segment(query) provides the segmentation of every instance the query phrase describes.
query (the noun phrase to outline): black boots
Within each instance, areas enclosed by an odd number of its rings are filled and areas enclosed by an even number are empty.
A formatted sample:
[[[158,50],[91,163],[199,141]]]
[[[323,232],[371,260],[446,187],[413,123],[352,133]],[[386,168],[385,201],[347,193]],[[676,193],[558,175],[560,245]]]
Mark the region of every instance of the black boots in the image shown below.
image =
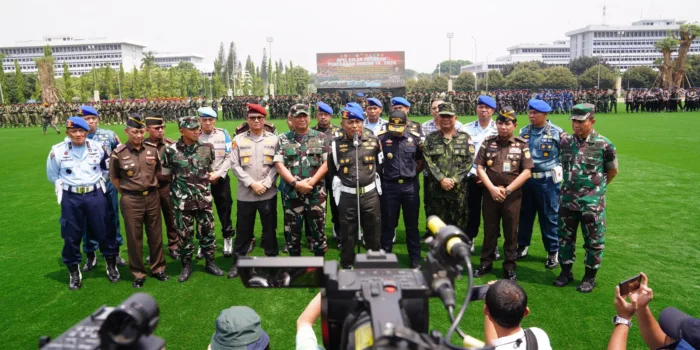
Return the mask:
[[[72,265],[68,265],[69,275],[70,276],[69,283],[69,289],[72,290],[76,290],[81,288],[82,284],[82,277],[79,266],[78,264],[74,264]]]
[[[182,270],[180,275],[178,279],[179,282],[183,282],[187,281],[190,277],[192,273],[192,264],[191,257],[184,257],[182,260]]]
[[[572,264],[561,264],[562,271],[555,281],[553,283],[554,286],[559,287],[563,287],[569,284],[574,279],[572,271]]]
[[[597,270],[591,269],[587,267],[585,272],[585,276],[580,284],[577,288],[577,291],[584,293],[588,293],[592,292],[595,287],[596,283],[595,284],[596,278]]]
[[[107,276],[110,281],[110,282],[115,283],[120,281],[120,274],[117,268],[117,256],[113,256],[109,257],[105,257],[105,259],[107,264],[106,273],[107,271]]]
[[[85,265],[83,267],[82,271],[84,272],[88,272],[92,270],[96,267],[97,263],[96,253],[94,252],[90,252],[86,253],[86,257],[87,256]]]
[[[213,253],[209,253],[204,256],[206,260],[205,271],[213,275],[218,276],[222,276],[226,273],[222,270],[216,265],[214,261],[214,257]]]

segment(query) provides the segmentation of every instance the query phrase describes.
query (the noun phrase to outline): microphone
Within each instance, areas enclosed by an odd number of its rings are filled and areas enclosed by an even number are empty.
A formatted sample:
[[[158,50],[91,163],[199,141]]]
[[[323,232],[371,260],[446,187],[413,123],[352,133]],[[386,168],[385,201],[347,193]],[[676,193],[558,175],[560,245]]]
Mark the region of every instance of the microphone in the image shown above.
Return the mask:
[[[353,136],[353,145],[355,148],[359,147],[360,143],[358,134],[356,132]]]

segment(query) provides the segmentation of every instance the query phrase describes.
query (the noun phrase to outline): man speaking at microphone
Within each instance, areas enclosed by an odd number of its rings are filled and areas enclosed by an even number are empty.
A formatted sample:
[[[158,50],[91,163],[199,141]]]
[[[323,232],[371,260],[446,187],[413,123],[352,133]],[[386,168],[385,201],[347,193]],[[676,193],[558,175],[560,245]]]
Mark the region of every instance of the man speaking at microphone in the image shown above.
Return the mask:
[[[358,233],[358,214],[360,219],[367,249],[378,251],[380,246],[381,217],[379,196],[381,189],[377,167],[381,165],[383,156],[379,140],[375,136],[363,132],[363,110],[351,107],[345,107],[342,112],[342,123],[343,135],[335,138],[331,146],[332,160],[328,162],[329,172],[333,180],[332,187],[338,206],[339,212],[345,214],[340,217],[340,228],[339,237],[342,244],[341,258],[340,263],[342,268],[351,268],[355,259],[354,251]],[[358,211],[358,196],[359,198],[359,214]]]

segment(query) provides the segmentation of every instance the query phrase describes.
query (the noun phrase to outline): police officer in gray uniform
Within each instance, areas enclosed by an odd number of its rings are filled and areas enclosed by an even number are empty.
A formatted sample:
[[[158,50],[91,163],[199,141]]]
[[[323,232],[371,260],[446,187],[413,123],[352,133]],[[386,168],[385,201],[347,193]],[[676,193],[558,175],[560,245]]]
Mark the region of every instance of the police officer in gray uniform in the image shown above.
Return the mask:
[[[560,138],[567,133],[561,128],[548,121],[547,116],[552,109],[545,101],[532,99],[529,102],[529,125],[520,130],[520,136],[528,141],[528,145],[534,164],[530,178],[523,187],[523,194],[518,231],[518,252],[516,258],[520,259],[527,256],[529,247],[531,241],[535,215],[539,217],[539,224],[545,249],[548,253],[548,257],[544,267],[552,270],[558,266],[558,255],[559,247],[557,225],[559,205],[560,185],[562,178],[562,170],[560,158]]]

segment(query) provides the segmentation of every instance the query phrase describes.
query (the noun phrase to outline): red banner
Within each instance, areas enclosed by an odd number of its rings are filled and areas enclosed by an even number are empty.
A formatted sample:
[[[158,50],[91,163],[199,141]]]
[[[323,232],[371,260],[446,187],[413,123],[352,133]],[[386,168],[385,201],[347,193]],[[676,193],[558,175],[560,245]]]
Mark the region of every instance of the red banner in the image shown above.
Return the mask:
[[[321,88],[392,88],[405,87],[405,52],[363,52],[341,53],[317,53],[317,72],[316,87]]]

